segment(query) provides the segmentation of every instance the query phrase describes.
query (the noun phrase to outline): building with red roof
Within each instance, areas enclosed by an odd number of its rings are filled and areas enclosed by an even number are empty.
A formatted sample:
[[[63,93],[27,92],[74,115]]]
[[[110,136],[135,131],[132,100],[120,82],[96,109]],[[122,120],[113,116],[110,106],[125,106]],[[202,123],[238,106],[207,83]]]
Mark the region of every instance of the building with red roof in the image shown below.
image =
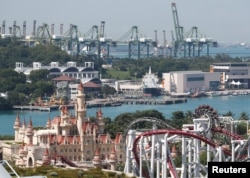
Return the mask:
[[[63,105],[59,107],[60,115],[53,118],[48,118],[47,122],[43,129],[34,129],[31,118],[27,126],[25,122],[21,123],[20,117],[17,115],[13,128],[15,133],[15,141],[21,143],[15,155],[14,153],[13,153],[17,166],[32,167],[44,164],[60,165],[64,164],[75,167],[96,167],[94,166],[109,168],[114,168],[116,164],[125,161],[125,154],[122,149],[123,145],[122,134],[118,133],[115,138],[111,138],[109,134],[104,132],[105,123],[103,119],[103,114],[100,108],[96,113],[96,117],[94,121],[90,121],[86,115],[87,111],[85,99],[84,84],[80,83],[77,88],[77,96],[75,100],[75,113],[73,114],[69,112],[68,107]],[[95,86],[91,84],[92,87]]]

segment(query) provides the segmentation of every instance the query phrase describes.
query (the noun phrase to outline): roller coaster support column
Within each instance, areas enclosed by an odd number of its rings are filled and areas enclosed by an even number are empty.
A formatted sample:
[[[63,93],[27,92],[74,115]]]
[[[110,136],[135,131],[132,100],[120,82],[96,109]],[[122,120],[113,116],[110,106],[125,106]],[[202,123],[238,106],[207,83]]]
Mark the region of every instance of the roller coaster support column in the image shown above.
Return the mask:
[[[235,160],[235,146],[234,142],[230,142],[232,143],[232,156],[231,161],[234,162]]]
[[[143,158],[143,154],[144,148],[143,143],[144,137],[142,136],[140,140],[140,165],[139,169],[140,173],[139,171],[140,178],[143,178],[142,168],[143,166],[142,162]]]
[[[129,146],[129,148],[124,148],[126,149],[126,160],[125,164],[124,173],[131,173],[131,166],[133,158],[132,149],[133,142],[136,136],[135,130],[129,130],[127,138],[128,139],[124,141],[127,143],[126,146],[127,147]]]
[[[192,150],[193,152],[191,144],[192,145],[193,144],[193,140],[191,139],[189,139],[188,142],[188,177],[192,178],[191,177],[192,173],[192,164],[191,166],[192,162]]]
[[[181,178],[185,178],[186,176],[186,155],[187,157],[186,152],[186,139],[183,135],[182,138],[182,163],[181,174]]]
[[[222,147],[220,146],[216,149],[218,149],[219,155],[219,162],[222,162]]]
[[[167,161],[168,157],[168,142],[167,140],[168,134],[165,134],[164,137],[164,144],[162,146],[162,176],[163,178],[167,177],[167,165],[168,159]]]
[[[156,165],[157,167],[156,166],[157,172],[157,176],[156,174],[157,178],[160,178],[160,144],[158,141],[156,145],[156,151],[157,149],[156,154],[157,158],[156,159]]]
[[[154,166],[155,152],[154,146],[155,144],[155,135],[152,135],[151,140],[151,146],[150,144],[151,148],[151,164],[150,171],[152,175],[154,172]],[[153,128],[151,129],[156,130],[157,128],[157,127],[155,123],[153,123]]]

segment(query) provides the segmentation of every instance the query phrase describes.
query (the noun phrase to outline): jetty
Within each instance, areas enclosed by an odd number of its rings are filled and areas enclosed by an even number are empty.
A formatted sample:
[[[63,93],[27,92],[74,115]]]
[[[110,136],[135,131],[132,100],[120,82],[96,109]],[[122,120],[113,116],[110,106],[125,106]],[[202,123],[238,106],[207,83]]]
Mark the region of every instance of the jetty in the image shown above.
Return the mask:
[[[58,110],[60,106],[60,105],[43,106],[39,106],[25,105],[20,106],[18,105],[14,105],[13,108],[15,110],[23,110],[38,111],[44,111],[49,112],[53,110]],[[67,106],[69,109],[74,107],[72,106],[74,105],[67,105]]]
[[[138,104],[146,105],[144,104],[151,105],[166,105],[171,104],[186,103],[187,101],[187,99],[185,98],[173,98],[157,100],[153,98],[147,98],[133,99],[123,98],[125,99],[121,99],[120,102],[122,102],[124,104],[133,104],[140,105]]]
[[[120,106],[124,104],[146,105],[165,105],[172,104],[185,103],[187,102],[187,98],[172,98],[157,100],[154,98],[116,98],[112,100],[102,99],[96,99],[89,101],[86,102],[86,104],[87,108],[96,107],[111,107]],[[58,110],[60,106],[60,105],[39,106],[26,105],[14,105],[13,108],[15,110],[23,110],[38,111],[42,111],[49,112],[53,110]],[[69,109],[73,109],[74,107],[74,105],[72,104],[70,105],[66,105]]]
[[[175,98],[161,99],[157,99],[149,97],[141,98],[142,97],[138,98],[117,97],[119,98],[105,99],[96,99],[89,101],[87,101],[87,106],[88,108],[93,107],[103,107],[116,106],[120,106],[124,104],[128,104],[145,105],[165,105],[172,104],[185,103],[187,102],[187,98]]]

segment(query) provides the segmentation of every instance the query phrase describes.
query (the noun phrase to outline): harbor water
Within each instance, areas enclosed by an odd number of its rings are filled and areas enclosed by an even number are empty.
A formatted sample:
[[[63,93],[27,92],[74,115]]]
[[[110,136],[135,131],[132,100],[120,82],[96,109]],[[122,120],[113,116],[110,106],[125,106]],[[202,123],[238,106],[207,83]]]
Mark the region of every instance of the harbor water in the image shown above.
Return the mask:
[[[192,98],[188,98],[186,103],[170,104],[163,105],[147,104],[141,105],[143,104],[134,105],[136,104],[124,104],[120,106],[106,107],[102,107],[103,117],[109,117],[114,120],[118,115],[125,113],[132,113],[137,111],[152,110],[156,110],[162,113],[166,119],[171,119],[173,112],[178,111],[183,111],[184,113],[188,111],[194,112],[197,107],[204,104],[209,105],[217,111],[219,115],[223,115],[229,111],[234,114],[234,119],[239,119],[241,112],[246,112],[250,117],[250,94],[246,95],[240,95],[236,96],[230,95],[224,96],[208,97]],[[39,126],[44,127],[49,117],[52,119],[56,116],[59,116],[60,114],[59,110],[54,110],[50,112],[40,111],[31,111],[27,110],[24,111],[16,110],[11,111],[0,111],[0,135],[14,135],[13,125],[17,114],[19,114],[21,121],[25,120],[27,124],[31,118],[34,126]],[[87,117],[95,117],[96,111],[100,108],[93,108],[87,108]],[[73,115],[75,114],[73,109],[69,111]]]

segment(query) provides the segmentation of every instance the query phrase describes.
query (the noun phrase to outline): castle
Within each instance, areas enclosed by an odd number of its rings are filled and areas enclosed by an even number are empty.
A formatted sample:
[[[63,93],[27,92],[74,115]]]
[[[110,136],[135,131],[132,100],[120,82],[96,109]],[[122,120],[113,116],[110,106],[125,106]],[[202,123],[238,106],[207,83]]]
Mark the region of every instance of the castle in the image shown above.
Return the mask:
[[[43,129],[33,127],[31,118],[26,126],[25,119],[22,123],[18,114],[14,123],[15,141],[21,143],[15,156],[16,165],[24,167],[34,167],[45,164],[64,165],[86,167],[102,167],[114,170],[116,165],[125,161],[125,154],[123,150],[123,146],[122,133],[117,133],[113,140],[108,133],[104,133],[104,129],[105,125],[101,109],[97,109],[95,121],[91,122],[86,116],[86,107],[85,96],[82,83],[80,83],[77,90],[77,96],[75,102],[75,116],[70,115],[67,106],[60,106],[60,116],[56,117],[52,119],[48,118],[46,125]]]

